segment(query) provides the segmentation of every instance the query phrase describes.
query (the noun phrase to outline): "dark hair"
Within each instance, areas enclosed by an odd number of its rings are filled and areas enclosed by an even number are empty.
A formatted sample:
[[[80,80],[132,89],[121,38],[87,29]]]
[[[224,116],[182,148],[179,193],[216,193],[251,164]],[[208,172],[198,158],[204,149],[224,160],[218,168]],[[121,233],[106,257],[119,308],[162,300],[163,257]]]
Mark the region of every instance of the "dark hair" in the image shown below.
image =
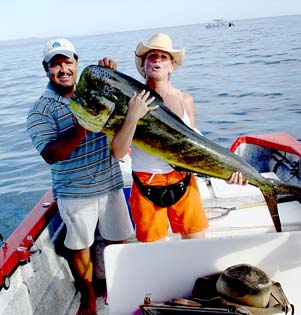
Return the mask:
[[[47,71],[48,73],[48,64],[50,61],[47,63],[44,59],[42,62],[43,67],[46,73]],[[74,58],[77,62],[78,60],[78,55],[76,54],[74,54]]]

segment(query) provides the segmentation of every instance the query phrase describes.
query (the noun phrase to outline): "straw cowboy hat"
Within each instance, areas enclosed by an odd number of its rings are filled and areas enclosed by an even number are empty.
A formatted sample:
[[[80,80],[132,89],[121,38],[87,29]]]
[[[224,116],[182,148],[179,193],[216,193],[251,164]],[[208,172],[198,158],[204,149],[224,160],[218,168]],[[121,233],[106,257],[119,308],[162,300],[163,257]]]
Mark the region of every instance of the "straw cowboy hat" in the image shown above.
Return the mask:
[[[135,53],[135,60],[137,69],[140,74],[144,77],[144,73],[142,63],[143,65],[144,57],[150,50],[161,50],[169,53],[172,57],[172,62],[175,70],[179,66],[183,64],[185,53],[185,48],[177,50],[173,48],[171,38],[167,34],[161,33],[157,33],[152,36],[146,44],[144,44],[141,42],[138,44]]]
[[[243,314],[261,315],[280,314],[286,314],[291,307],[289,302],[279,283],[271,280],[267,274],[262,270],[254,266],[247,264],[238,264],[227,268],[222,272],[199,278],[196,281],[193,289],[192,296],[204,306],[214,306],[219,307],[229,305],[235,305],[240,310],[247,312]]]
[[[255,307],[259,307],[263,308],[267,306],[269,301],[271,292],[272,282],[266,273],[257,267],[246,264],[238,264],[240,265],[235,265],[228,268],[220,275],[216,283],[216,289],[219,294],[229,299],[242,304]]]
[[[219,272],[198,278],[195,282],[192,292],[192,299],[180,298],[174,298],[168,303],[154,303],[150,300],[144,300],[144,304],[139,306],[147,315],[165,314],[181,314],[185,315],[192,314],[232,314],[251,315],[294,314],[294,306],[290,304],[280,284],[280,283],[271,280],[265,272],[257,267],[247,264],[238,264],[229,267],[222,272]]]

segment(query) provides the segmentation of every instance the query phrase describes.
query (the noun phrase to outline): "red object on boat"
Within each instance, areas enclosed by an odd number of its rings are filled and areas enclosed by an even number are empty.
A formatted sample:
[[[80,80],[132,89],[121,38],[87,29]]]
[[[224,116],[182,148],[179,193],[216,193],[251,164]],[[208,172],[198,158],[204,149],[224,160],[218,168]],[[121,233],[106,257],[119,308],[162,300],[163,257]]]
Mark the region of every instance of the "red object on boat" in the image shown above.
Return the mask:
[[[0,288],[3,287],[8,290],[9,282],[9,277],[18,265],[28,261],[30,255],[29,250],[39,235],[48,224],[57,211],[57,206],[53,199],[51,190],[49,190],[41,199],[14,232],[10,235],[8,239],[4,241],[0,250]]]
[[[294,154],[301,158],[301,143],[286,133],[273,133],[269,134],[247,135],[241,136],[237,138],[230,148],[230,152],[235,152],[239,145],[243,143],[252,144],[261,146],[269,148]]]

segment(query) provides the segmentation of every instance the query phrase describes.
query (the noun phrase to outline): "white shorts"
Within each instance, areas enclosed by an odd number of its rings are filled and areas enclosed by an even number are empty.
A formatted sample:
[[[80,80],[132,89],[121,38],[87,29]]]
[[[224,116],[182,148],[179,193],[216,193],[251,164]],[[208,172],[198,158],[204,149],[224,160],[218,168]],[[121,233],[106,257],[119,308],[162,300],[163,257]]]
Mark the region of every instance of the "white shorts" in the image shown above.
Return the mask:
[[[99,233],[104,239],[114,241],[119,241],[128,239],[134,232],[124,194],[122,190],[118,190],[101,197],[85,199],[58,199],[58,206],[60,214],[66,226],[67,232],[64,243],[67,248],[74,250],[78,250],[90,247],[93,244],[94,240],[95,231],[98,223]]]

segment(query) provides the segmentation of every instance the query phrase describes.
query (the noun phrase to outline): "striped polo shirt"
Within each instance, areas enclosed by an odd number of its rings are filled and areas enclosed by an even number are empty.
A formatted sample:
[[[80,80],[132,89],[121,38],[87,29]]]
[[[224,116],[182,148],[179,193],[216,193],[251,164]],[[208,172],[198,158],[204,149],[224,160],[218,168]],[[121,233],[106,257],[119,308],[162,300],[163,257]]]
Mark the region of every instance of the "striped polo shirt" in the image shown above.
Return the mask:
[[[102,133],[90,133],[70,155],[69,157],[62,161],[59,161],[51,165],[52,179],[52,186],[54,199],[61,198],[91,198],[96,196],[100,196],[123,187],[123,182],[119,162],[110,153],[110,149],[107,136]],[[73,131],[74,125],[68,99],[61,96],[55,92],[49,83],[43,94],[33,105],[29,112],[27,120],[27,130],[36,149],[41,153],[47,144],[52,141]]]

